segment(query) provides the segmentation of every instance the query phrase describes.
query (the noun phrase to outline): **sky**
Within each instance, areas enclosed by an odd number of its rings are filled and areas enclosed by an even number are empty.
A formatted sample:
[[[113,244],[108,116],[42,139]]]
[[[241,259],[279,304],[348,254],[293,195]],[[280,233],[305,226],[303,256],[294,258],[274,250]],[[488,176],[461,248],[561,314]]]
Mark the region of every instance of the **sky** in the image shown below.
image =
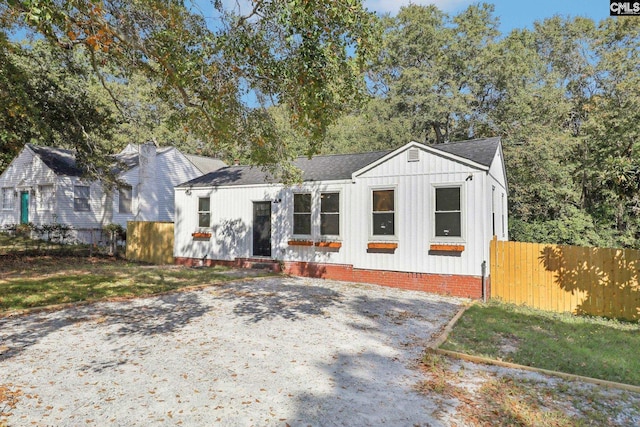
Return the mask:
[[[500,30],[504,35],[516,28],[533,28],[533,23],[555,15],[568,16],[582,16],[590,18],[597,22],[609,17],[609,1],[604,0],[483,0],[495,6],[495,14],[500,20]],[[434,4],[441,10],[451,15],[456,15],[470,5],[480,2],[476,0],[364,0],[365,7],[371,11],[395,15],[400,8],[410,3],[423,5]]]

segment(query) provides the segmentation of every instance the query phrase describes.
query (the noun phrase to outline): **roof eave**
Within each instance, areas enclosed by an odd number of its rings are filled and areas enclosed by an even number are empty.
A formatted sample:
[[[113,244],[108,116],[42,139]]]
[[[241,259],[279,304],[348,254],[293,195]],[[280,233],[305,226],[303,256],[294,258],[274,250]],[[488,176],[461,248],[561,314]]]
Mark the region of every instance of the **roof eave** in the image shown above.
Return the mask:
[[[427,151],[431,153],[448,159],[456,162],[461,163],[474,168],[487,172],[490,170],[490,166],[486,166],[469,159],[431,147],[425,145],[419,144]]]

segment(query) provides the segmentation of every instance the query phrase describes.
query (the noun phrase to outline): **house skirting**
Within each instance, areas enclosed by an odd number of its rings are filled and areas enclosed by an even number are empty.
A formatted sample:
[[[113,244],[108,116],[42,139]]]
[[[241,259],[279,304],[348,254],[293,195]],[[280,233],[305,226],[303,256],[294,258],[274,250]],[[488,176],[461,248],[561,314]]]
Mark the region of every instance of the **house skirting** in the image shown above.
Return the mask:
[[[360,283],[367,283],[410,290],[415,290],[444,295],[476,299],[482,299],[482,278],[478,276],[431,274],[355,268],[351,265],[343,264],[333,264],[287,261],[278,263],[273,261],[275,271],[280,271],[280,267],[283,273],[291,275],[335,280]],[[220,260],[185,258],[176,258],[176,264],[191,266],[223,266],[241,268],[248,268],[257,263],[270,264],[269,260],[238,258],[234,260]],[[487,292],[490,296],[490,281],[487,276],[486,281]]]

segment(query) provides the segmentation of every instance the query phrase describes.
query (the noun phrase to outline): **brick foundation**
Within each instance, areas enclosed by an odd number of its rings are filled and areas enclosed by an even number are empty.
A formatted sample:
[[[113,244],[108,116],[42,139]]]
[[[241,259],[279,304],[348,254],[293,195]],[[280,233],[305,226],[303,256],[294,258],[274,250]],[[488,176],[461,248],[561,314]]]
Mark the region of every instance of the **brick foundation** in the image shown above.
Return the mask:
[[[351,282],[368,283],[397,288],[422,291],[437,294],[477,299],[482,299],[482,278],[478,276],[449,275],[360,269],[355,268],[351,265],[339,264],[328,264],[284,261],[283,273],[298,276],[328,279]],[[247,259],[238,259],[231,261],[184,258],[176,258],[176,264],[191,266],[213,266],[217,265],[240,268],[247,268],[253,260]],[[490,296],[490,281],[487,277],[487,291]]]

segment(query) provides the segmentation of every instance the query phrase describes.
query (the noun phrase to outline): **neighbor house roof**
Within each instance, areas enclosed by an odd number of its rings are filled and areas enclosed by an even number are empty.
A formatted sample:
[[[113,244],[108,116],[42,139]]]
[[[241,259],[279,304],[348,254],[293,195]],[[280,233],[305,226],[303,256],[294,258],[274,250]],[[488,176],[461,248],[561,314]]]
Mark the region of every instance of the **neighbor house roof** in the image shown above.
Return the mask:
[[[323,155],[315,156],[310,159],[306,157],[300,157],[294,160],[293,164],[303,172],[303,181],[323,181],[351,179],[354,172],[388,154],[391,151],[377,151],[368,153]],[[197,178],[180,185],[179,187],[200,187],[230,185],[249,185],[269,183],[276,183],[277,181],[268,171],[256,166],[229,166]]]
[[[139,165],[139,153],[136,151],[124,151],[117,154],[113,155],[114,159],[124,165],[126,167],[122,170],[115,169],[117,173],[132,169]],[[156,150],[156,156],[164,153],[171,150],[174,147],[158,147]]]
[[[194,166],[204,174],[212,172],[217,170],[226,166],[226,164],[220,159],[202,156],[197,155],[185,154],[185,155]]]
[[[26,144],[55,174],[65,176],[82,176],[83,170],[77,165],[74,152],[70,150],[30,144]],[[194,165],[198,169],[203,173],[207,173],[225,166],[225,163],[218,159],[210,158],[201,156],[185,155]],[[113,156],[113,158],[124,166],[123,170],[115,170],[119,173],[133,168],[139,165],[139,153],[136,151],[126,150]],[[157,156],[174,148],[172,147],[158,147],[156,152]]]
[[[31,144],[26,144],[28,148],[32,150],[55,174],[69,176],[81,176],[83,172],[76,164],[75,154],[69,150],[35,145]]]

